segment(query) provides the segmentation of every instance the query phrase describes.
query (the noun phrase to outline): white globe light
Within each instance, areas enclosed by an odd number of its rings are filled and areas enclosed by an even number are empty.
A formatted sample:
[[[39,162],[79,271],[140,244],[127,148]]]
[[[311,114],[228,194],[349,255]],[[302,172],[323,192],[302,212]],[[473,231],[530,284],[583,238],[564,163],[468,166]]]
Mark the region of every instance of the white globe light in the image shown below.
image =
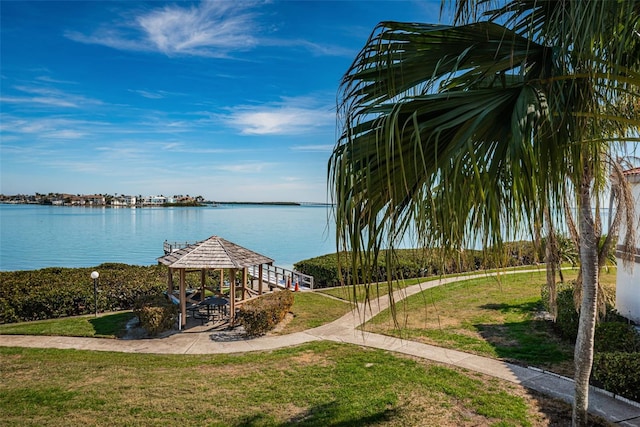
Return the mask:
[[[93,279],[97,279],[99,277],[99,273],[97,271],[93,271],[91,274],[91,278]]]

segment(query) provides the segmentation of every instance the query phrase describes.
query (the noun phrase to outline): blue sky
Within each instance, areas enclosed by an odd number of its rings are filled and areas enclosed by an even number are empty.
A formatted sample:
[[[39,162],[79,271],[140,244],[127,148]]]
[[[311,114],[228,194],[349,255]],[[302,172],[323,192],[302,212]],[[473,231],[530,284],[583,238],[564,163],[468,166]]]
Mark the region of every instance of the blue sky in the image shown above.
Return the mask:
[[[75,194],[187,194],[220,201],[327,201],[327,162],[336,138],[335,102],[340,79],[377,23],[384,20],[439,22],[440,1],[208,1],[204,2],[24,1],[1,1],[0,6],[1,161],[0,194],[65,192]]]

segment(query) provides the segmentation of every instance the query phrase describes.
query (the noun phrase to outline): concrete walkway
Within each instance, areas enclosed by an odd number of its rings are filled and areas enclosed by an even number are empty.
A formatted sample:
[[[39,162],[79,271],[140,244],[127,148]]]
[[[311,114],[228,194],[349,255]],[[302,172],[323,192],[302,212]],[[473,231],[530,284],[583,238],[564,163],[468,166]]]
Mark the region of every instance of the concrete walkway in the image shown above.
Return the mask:
[[[212,340],[210,331],[197,333],[185,332],[174,334],[164,338],[131,340],[115,340],[94,338],[0,335],[0,346],[68,349],[164,354],[215,354],[270,350],[320,340],[327,340],[364,346],[410,355],[468,369],[515,383],[570,403],[573,401],[573,380],[542,371],[467,353],[363,331],[356,328],[389,306],[388,297],[381,297],[367,307],[362,306],[331,323],[302,332],[279,336],[270,336],[253,339],[222,341]],[[640,426],[640,404],[619,398],[601,390],[592,389],[589,398],[589,411],[621,426]],[[397,301],[432,287],[457,281],[488,276],[483,274],[442,279],[423,283],[397,291],[394,296]],[[524,273],[515,271],[500,274]]]

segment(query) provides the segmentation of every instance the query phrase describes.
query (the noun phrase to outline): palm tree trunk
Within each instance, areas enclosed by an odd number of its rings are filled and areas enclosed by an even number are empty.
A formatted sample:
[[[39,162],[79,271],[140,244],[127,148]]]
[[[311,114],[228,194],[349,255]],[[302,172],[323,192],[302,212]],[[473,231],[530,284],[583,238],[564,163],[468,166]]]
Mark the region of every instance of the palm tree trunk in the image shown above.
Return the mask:
[[[597,305],[598,261],[598,243],[595,232],[595,226],[590,203],[591,197],[589,172],[585,172],[580,188],[579,215],[581,273],[582,278],[582,299],[580,311],[579,325],[574,354],[575,372],[574,376],[575,382],[575,392],[572,418],[573,426],[587,426],[587,419],[589,380],[592,368],[594,336],[596,323]]]
[[[556,275],[556,266],[560,270],[557,254],[558,250],[555,232],[550,216],[549,207],[546,207],[544,212],[545,220],[547,227],[547,238],[545,250],[546,274],[548,291],[549,293],[548,306],[550,314],[554,322],[556,322],[557,316],[557,298]]]

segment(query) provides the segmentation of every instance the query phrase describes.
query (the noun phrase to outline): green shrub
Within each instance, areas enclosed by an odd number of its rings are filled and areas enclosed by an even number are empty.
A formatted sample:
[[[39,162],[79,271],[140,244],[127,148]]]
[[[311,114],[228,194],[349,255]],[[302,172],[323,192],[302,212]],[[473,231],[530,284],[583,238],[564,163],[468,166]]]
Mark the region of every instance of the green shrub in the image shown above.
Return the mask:
[[[167,277],[167,268],[160,266],[132,266],[124,264],[107,263],[91,268],[46,268],[41,270],[0,272],[0,323],[8,323],[89,314],[95,311],[93,280],[89,276],[94,269],[99,272],[98,286],[97,311],[101,312],[132,309],[135,299],[141,296],[158,294],[166,288]]]
[[[4,298],[0,298],[0,323],[9,323],[18,322],[17,317],[13,308]]]
[[[577,336],[579,320],[579,313],[576,309],[573,294],[573,288],[566,285],[563,287],[559,285],[557,292],[557,309],[556,328],[563,338],[574,342]]]
[[[293,305],[294,299],[294,295],[292,291],[284,290],[266,294],[255,299],[247,302],[238,310],[237,317],[238,321],[244,326],[245,331],[248,336],[259,336],[265,334],[274,328],[281,321],[282,321]]]
[[[611,305],[607,304],[606,313],[603,320],[596,325],[595,336],[595,346],[602,345],[603,350],[614,351],[636,351],[634,350],[625,350],[632,347],[638,344],[633,344],[636,334],[632,327],[626,323],[627,319],[619,315]],[[556,329],[563,338],[572,341],[576,340],[579,324],[579,312],[576,308],[573,293],[573,286],[568,284],[563,285],[559,284],[557,295],[557,308]],[[615,334],[623,334],[618,336]]]
[[[138,318],[142,327],[152,336],[158,335],[160,333],[172,329],[178,316],[178,310],[176,305],[170,302],[163,296],[158,295],[153,296],[142,296],[135,301],[134,313]]]
[[[610,352],[612,353],[596,353],[594,357],[593,372],[593,378],[598,385],[611,392],[635,401],[640,401],[640,353]]]
[[[640,336],[633,326],[627,323],[611,321],[599,323],[596,327],[595,334],[594,352],[640,352]]]

